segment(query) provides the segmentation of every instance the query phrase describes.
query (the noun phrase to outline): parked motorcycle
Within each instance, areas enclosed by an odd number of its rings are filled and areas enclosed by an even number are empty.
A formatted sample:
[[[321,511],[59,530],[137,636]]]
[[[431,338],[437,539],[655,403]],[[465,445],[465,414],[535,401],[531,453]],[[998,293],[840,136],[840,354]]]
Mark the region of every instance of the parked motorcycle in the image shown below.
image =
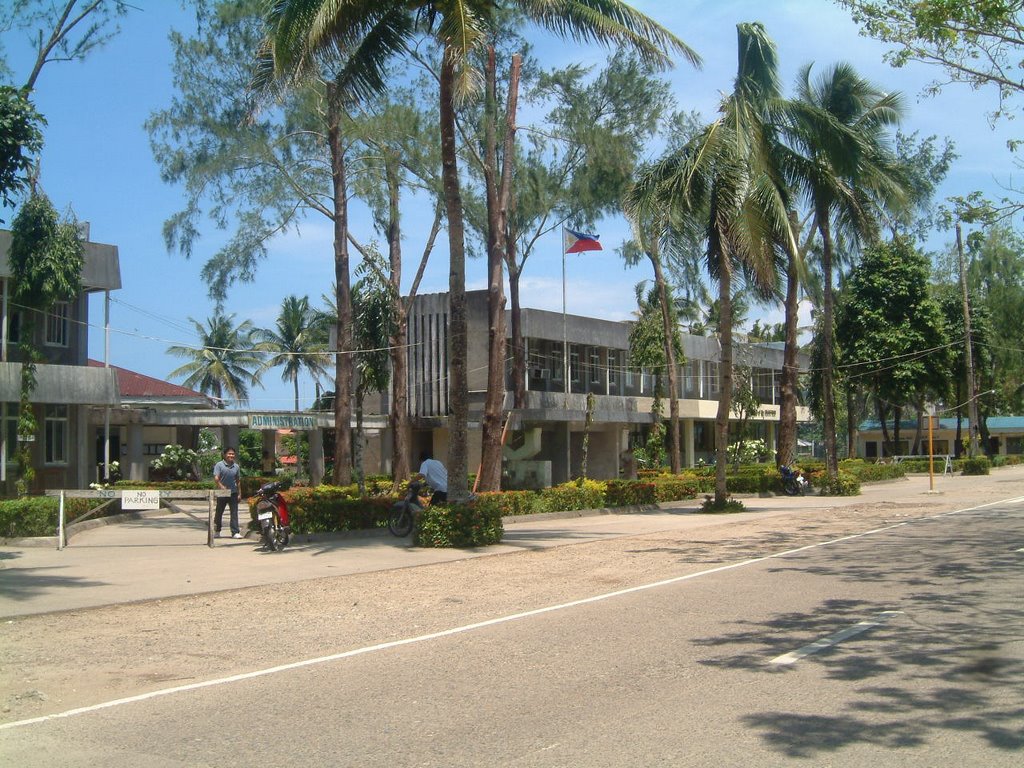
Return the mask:
[[[806,479],[800,471],[794,470],[788,466],[784,465],[779,467],[783,491],[786,495],[791,496],[804,495],[809,484]]]
[[[286,500],[280,492],[288,487],[287,482],[277,481],[265,484],[256,492],[256,517],[260,526],[263,548],[268,551],[278,551],[284,548],[289,542],[291,530],[288,506]]]

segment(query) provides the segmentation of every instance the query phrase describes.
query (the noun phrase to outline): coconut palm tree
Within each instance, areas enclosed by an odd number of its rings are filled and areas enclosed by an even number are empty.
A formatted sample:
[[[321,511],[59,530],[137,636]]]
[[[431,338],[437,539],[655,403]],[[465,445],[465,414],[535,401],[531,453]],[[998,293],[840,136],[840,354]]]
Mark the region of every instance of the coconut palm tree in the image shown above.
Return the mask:
[[[794,165],[795,176],[814,217],[814,226],[821,240],[822,316],[822,396],[824,440],[828,475],[834,481],[838,473],[833,369],[834,349],[833,339],[834,307],[833,284],[835,229],[841,229],[854,244],[877,237],[879,209],[884,206],[898,207],[905,198],[902,173],[888,146],[888,129],[900,121],[904,110],[902,96],[897,93],[888,93],[858,75],[851,65],[840,63],[828,69],[816,80],[811,79],[811,66],[803,67],[798,83],[798,100],[811,108],[796,123],[790,137],[798,153]]]
[[[260,383],[261,356],[254,348],[252,336],[254,331],[252,321],[246,320],[237,326],[233,325],[235,315],[225,315],[219,310],[204,324],[189,317],[201,342],[201,346],[174,345],[168,348],[167,353],[190,360],[169,374],[173,378],[184,377],[183,384],[211,396],[223,407],[227,397],[243,404],[248,402],[249,388]]]
[[[467,463],[468,384],[466,363],[467,337],[465,298],[465,254],[463,208],[457,158],[455,108],[476,92],[481,79],[471,63],[471,54],[486,45],[499,9],[510,5],[538,25],[579,40],[593,40],[635,49],[642,58],[667,68],[671,53],[679,54],[696,64],[700,57],[668,30],[620,0],[512,0],[506,4],[493,0],[456,0],[441,4],[424,0],[359,0],[343,3],[326,0],[276,0],[268,16],[267,61],[274,79],[293,77],[309,71],[325,58],[344,61],[339,71],[339,87],[358,97],[384,90],[383,61],[423,32],[437,39],[443,50],[439,81],[439,108],[443,187],[447,218],[450,260],[449,311],[451,417],[449,423],[449,496],[454,502],[468,496]],[[339,399],[343,396],[339,382]]]
[[[703,228],[708,272],[718,288],[719,335],[721,346],[720,371],[720,396],[716,421],[716,506],[727,501],[726,469],[733,372],[733,285],[741,276],[761,294],[773,290],[776,278],[775,245],[792,239],[787,212],[789,207],[784,182],[777,174],[768,152],[760,105],[779,90],[774,47],[760,24],[741,24],[737,26],[739,49],[738,71],[733,92],[722,100],[719,118],[678,150],[671,152],[642,175],[630,195],[628,206],[639,215],[667,209],[672,217],[698,220]]]
[[[282,367],[282,381],[292,382],[294,389],[294,410],[299,411],[299,377],[304,368],[316,380],[329,377],[325,366],[330,362],[321,330],[321,322],[317,311],[311,307],[308,298],[291,295],[284,299],[273,329],[254,329],[253,336],[256,342],[255,349],[268,356],[257,373],[261,374],[272,368]]]
[[[334,230],[335,295],[337,339],[335,362],[335,460],[333,481],[337,484],[349,484],[352,470],[351,436],[353,371],[353,316],[350,261],[348,246],[348,188],[345,127],[348,112],[355,103],[385,89],[387,63],[412,35],[415,21],[402,3],[338,3],[278,0],[270,4],[266,19],[266,37],[256,57],[250,91],[253,97],[253,108],[309,80],[322,82],[325,108],[324,132],[332,179],[331,206],[319,206],[331,218]],[[352,16],[340,36],[323,30],[321,16],[329,7]],[[318,43],[309,46],[310,34]]]

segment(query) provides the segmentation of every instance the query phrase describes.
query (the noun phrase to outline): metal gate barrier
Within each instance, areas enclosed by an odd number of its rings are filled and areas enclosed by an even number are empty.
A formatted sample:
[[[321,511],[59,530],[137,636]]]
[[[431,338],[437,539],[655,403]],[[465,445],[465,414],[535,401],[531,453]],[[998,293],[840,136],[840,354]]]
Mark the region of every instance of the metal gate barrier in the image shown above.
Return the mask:
[[[46,490],[46,496],[56,496],[60,499],[58,516],[57,547],[60,551],[67,545],[66,532],[67,526],[91,518],[114,501],[120,499],[122,511],[127,510],[158,509],[165,507],[176,513],[181,513],[199,522],[203,522],[202,518],[193,514],[176,503],[185,500],[208,500],[207,529],[207,545],[212,548],[215,544],[214,522],[216,499],[230,496],[230,491],[220,489],[216,490],[171,490],[139,489],[67,490]],[[81,498],[102,500],[97,505],[69,522],[65,520],[65,502],[66,498]]]

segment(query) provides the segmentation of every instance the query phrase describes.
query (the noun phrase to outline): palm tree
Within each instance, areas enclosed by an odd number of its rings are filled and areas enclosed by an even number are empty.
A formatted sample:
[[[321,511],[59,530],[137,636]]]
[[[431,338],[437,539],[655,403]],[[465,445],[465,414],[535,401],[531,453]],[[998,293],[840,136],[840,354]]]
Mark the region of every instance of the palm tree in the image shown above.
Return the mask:
[[[270,5],[266,19],[266,37],[256,59],[250,90],[257,104],[309,80],[322,81],[324,90],[326,145],[330,160],[332,183],[330,207],[319,206],[332,220],[334,231],[335,294],[337,339],[335,359],[335,458],[333,482],[342,486],[351,482],[352,462],[351,442],[353,358],[351,275],[348,245],[348,188],[345,131],[345,118],[352,105],[385,89],[387,62],[413,34],[413,19],[402,3],[367,3],[353,13],[351,5],[303,0],[279,0]],[[343,30],[325,31],[316,17],[331,8],[350,11],[350,23]],[[308,45],[307,35],[316,35],[316,45]]]
[[[254,349],[252,338],[254,327],[250,320],[246,320],[237,326],[233,325],[235,315],[225,315],[218,309],[213,316],[207,319],[205,326],[193,318],[189,319],[202,343],[200,347],[175,345],[168,348],[168,353],[183,358],[190,358],[189,362],[169,373],[170,378],[184,377],[183,385],[209,395],[218,401],[220,407],[224,407],[226,396],[242,404],[248,402],[250,386],[259,385],[261,357]]]
[[[720,396],[716,421],[716,477],[715,504],[721,506],[727,501],[726,469],[733,372],[733,281],[741,275],[759,292],[768,293],[776,284],[775,244],[793,239],[787,216],[788,204],[782,180],[777,176],[767,149],[760,105],[779,91],[774,47],[760,24],[742,24],[738,25],[739,65],[733,93],[723,99],[719,118],[681,148],[669,154],[641,176],[630,196],[629,207],[642,216],[663,208],[676,219],[697,219],[703,228],[706,245],[706,269],[718,288],[719,335],[721,346],[720,371]]]
[[[652,266],[661,324],[662,353],[670,404],[669,431],[669,461],[671,472],[677,475],[681,470],[678,393],[677,374],[679,363],[685,362],[678,331],[679,327],[675,301],[667,282],[662,264],[661,246],[662,236],[660,230],[665,228],[665,221],[641,223],[634,217],[631,221],[637,250],[647,256]],[[638,303],[642,309],[646,307],[638,287]],[[636,261],[637,257],[626,257],[631,261]]]
[[[443,187],[448,226],[450,263],[449,284],[449,312],[451,416],[449,422],[449,497],[456,502],[468,496],[467,469],[468,404],[464,221],[456,142],[456,107],[475,92],[479,77],[471,64],[471,54],[486,45],[500,7],[511,6],[539,25],[580,40],[592,40],[634,48],[642,58],[665,68],[670,64],[669,52],[679,53],[696,64],[700,58],[686,45],[658,23],[619,0],[541,0],[517,0],[501,4],[495,0],[455,0],[442,4],[426,0],[377,0],[373,2],[341,3],[324,0],[277,0],[268,17],[267,58],[276,77],[291,77],[310,70],[318,60],[343,58],[338,85],[355,96],[366,96],[384,89],[383,61],[424,30],[436,38],[443,50],[439,82],[439,107]],[[338,399],[344,395],[339,382]]]
[[[329,358],[320,328],[318,313],[310,306],[308,298],[291,295],[284,299],[273,329],[255,329],[253,336],[257,343],[255,349],[270,356],[263,362],[258,374],[275,367],[282,367],[282,381],[292,381],[294,389],[294,410],[299,411],[299,393],[298,380],[303,368],[317,380],[328,375],[326,368]]]
[[[356,423],[356,438],[354,452],[354,465],[356,480],[361,494],[365,494],[365,476],[363,464],[363,404],[367,394],[386,391],[391,380],[390,353],[390,341],[395,331],[393,295],[389,281],[373,269],[365,268],[361,279],[353,286],[353,299],[355,327],[354,333],[358,350],[355,356],[356,382],[354,390]]]
[[[821,238],[822,308],[822,396],[824,438],[828,476],[834,481],[838,474],[833,366],[834,356],[833,328],[834,305],[833,284],[835,228],[841,228],[854,243],[875,237],[878,227],[877,212],[880,206],[898,206],[904,196],[901,174],[887,144],[886,130],[900,120],[903,112],[903,98],[897,93],[887,93],[858,75],[849,64],[836,64],[815,81],[811,80],[811,66],[804,66],[798,84],[798,100],[811,108],[796,125],[791,137],[801,157],[795,159],[794,171],[814,216],[814,226]]]

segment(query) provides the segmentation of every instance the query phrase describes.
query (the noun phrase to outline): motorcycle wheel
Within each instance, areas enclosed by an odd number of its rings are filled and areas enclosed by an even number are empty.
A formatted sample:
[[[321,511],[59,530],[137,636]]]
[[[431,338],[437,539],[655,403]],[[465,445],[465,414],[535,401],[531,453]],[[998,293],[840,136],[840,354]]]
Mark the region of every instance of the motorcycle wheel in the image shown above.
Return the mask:
[[[402,505],[400,508],[391,510],[388,520],[388,528],[391,533],[398,537],[405,537],[412,531],[413,525],[413,516],[407,505]]]
[[[264,523],[263,532],[263,540],[265,549],[269,551],[276,551],[278,547],[276,537],[276,528],[272,521],[268,521]]]
[[[796,496],[800,494],[800,488],[798,482],[793,479],[788,479],[783,482],[783,492],[789,496]]]
[[[285,528],[281,525],[276,513],[273,519],[273,535],[277,551],[281,551],[288,545],[289,535]]]

